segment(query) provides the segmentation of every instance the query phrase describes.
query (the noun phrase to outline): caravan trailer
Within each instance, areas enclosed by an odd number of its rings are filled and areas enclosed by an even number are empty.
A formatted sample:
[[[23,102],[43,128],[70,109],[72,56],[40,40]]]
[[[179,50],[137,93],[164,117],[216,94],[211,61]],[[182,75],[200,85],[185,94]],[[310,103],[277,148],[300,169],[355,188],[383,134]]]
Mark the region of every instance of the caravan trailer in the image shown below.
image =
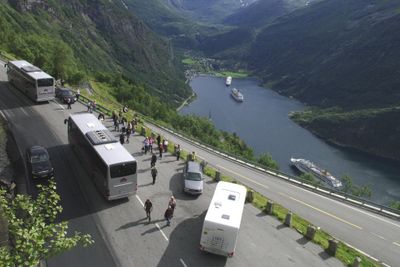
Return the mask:
[[[245,187],[240,185],[221,181],[217,185],[204,221],[200,243],[200,248],[201,250],[229,257],[234,255],[241,222],[244,205],[247,191]]]

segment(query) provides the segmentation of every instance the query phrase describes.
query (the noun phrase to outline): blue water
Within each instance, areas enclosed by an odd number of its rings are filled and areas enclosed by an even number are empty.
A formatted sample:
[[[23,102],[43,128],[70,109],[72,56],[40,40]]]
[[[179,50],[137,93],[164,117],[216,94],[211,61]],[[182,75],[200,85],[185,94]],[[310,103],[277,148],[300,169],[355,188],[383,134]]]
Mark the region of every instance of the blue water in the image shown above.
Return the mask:
[[[197,99],[189,105],[181,109],[180,114],[194,114],[206,117],[210,117],[216,127],[227,132],[235,133],[241,138],[252,148],[256,155],[268,152],[279,165],[281,171],[292,175],[296,174],[289,162],[291,157],[305,158],[314,162],[319,166],[328,170],[335,176],[339,178],[345,175],[351,176],[355,185],[370,185],[373,190],[372,200],[381,204],[387,204],[400,198],[400,167],[396,163],[349,149],[338,147],[327,143],[291,121],[287,115],[292,111],[304,110],[305,106],[298,101],[280,95],[272,90],[260,87],[256,79],[234,79],[230,87],[225,87],[225,79],[211,76],[198,76],[191,81],[190,85],[197,95]],[[245,99],[243,103],[236,102],[230,95],[230,90],[233,86],[237,88],[243,93]]]

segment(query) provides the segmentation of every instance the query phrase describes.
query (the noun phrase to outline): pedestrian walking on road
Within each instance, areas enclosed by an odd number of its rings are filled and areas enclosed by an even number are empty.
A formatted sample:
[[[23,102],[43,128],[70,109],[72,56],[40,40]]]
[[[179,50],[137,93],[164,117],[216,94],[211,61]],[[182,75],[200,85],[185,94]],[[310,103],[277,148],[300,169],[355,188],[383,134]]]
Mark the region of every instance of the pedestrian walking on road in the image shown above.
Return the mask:
[[[168,207],[165,212],[164,214],[164,218],[165,218],[167,222],[167,226],[170,226],[172,217],[173,217],[173,211],[171,206],[168,206]]]
[[[80,90],[78,87],[76,94],[77,102],[79,100],[80,94]]]
[[[157,146],[160,147],[161,143],[161,137],[159,134],[156,139],[157,141]]]
[[[168,151],[168,140],[164,139],[163,144],[163,151],[166,152]]]
[[[162,158],[163,148],[160,144],[159,149],[159,156],[161,160]]]
[[[151,169],[151,173],[153,181],[152,183],[154,186],[158,172],[155,166],[154,165]]]
[[[153,205],[151,201],[148,199],[147,198],[144,204],[144,208],[146,212],[146,219],[147,217],[149,224],[151,220],[151,213],[153,209]]]
[[[125,142],[125,137],[124,133],[121,133],[120,136],[120,143],[123,145]]]
[[[152,153],[151,162],[151,167],[154,167],[157,161],[157,157],[155,153]]]
[[[170,200],[169,201],[168,206],[170,206],[170,208],[171,206],[173,213],[176,206],[176,198],[175,200],[174,196],[171,196]]]

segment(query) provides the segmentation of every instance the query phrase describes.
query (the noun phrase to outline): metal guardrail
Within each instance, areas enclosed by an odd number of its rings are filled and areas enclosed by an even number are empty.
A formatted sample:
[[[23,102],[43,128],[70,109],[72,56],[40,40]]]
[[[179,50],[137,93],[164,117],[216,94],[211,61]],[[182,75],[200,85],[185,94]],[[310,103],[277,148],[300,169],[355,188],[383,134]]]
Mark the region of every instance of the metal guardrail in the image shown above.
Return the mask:
[[[171,129],[165,126],[161,125],[156,121],[142,114],[135,112],[143,121],[154,125],[196,146],[206,150],[212,153],[223,157],[231,161],[253,169],[287,181],[291,183],[302,187],[306,189],[322,195],[328,196],[335,199],[379,214],[388,217],[395,219],[400,220],[400,210],[393,209],[389,207],[382,205],[336,190],[322,186],[316,186],[311,184],[307,181],[302,179],[276,170],[265,168],[254,162],[251,162],[246,159],[233,155],[214,147],[212,147],[182,133]],[[97,110],[111,117],[112,111],[101,105],[97,104],[96,112]],[[79,101],[85,104],[92,100],[80,94]]]

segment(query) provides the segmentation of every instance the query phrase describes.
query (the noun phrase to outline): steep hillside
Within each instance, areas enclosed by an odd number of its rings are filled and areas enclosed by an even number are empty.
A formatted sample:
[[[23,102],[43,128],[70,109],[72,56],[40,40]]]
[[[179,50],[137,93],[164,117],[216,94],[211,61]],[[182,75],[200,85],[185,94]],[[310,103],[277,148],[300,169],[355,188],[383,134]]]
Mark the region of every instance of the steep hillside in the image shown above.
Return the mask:
[[[294,12],[280,19],[259,33],[250,50],[247,58],[243,58],[248,64],[251,69],[281,93],[295,97],[313,105],[324,106],[341,106],[347,108],[383,107],[400,103],[400,94],[398,90],[400,83],[400,34],[395,34],[400,32],[400,2],[393,0],[384,1],[376,0],[327,0]]]
[[[188,17],[190,17],[196,21],[201,21],[209,23],[211,22],[216,23],[221,22],[225,17],[230,15],[236,12],[241,9],[246,7],[259,0],[160,0],[162,1],[172,8],[184,14]]]
[[[126,0],[124,1],[130,12],[137,15],[155,32],[170,39],[173,43],[175,47],[189,49],[194,49],[198,46],[201,36],[205,36],[220,31],[216,26],[197,22],[192,20],[186,12],[163,0],[149,0],[145,1],[139,0]]]
[[[171,103],[179,102],[189,94],[180,70],[177,70],[171,47],[167,41],[159,38],[140,20],[119,1],[114,2],[98,0],[81,1],[77,0],[64,1],[60,0],[49,1],[37,0],[24,1],[20,0],[13,0],[7,1],[1,0],[0,5],[0,46],[5,50],[11,52],[51,71],[52,60],[58,52],[54,52],[58,42],[69,52],[73,64],[78,69],[94,73],[99,71],[104,72],[121,72],[135,82],[143,84],[155,94],[164,97]]]
[[[233,14],[225,18],[223,22],[226,24],[239,26],[242,27],[261,27],[266,25],[272,22],[277,18],[282,16],[288,14],[296,9],[306,7],[319,0],[260,0],[244,8],[240,9]]]
[[[307,128],[317,135],[324,139],[339,145],[355,148],[368,153],[400,161],[400,130],[400,126],[396,122],[400,121],[400,108],[387,108],[383,109],[361,110],[351,112],[345,112],[338,110],[319,110],[296,113],[292,116],[295,121],[301,125]]]

